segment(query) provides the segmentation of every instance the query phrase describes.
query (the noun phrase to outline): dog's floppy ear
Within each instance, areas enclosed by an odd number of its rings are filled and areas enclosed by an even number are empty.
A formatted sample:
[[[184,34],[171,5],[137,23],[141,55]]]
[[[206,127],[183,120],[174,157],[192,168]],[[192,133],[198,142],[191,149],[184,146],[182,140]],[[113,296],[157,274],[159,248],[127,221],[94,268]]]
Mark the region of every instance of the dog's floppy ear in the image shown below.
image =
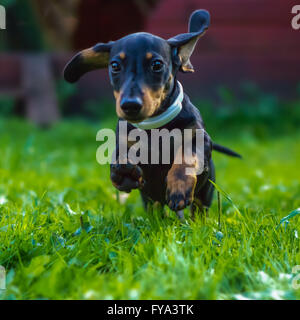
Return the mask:
[[[210,23],[210,15],[208,11],[204,10],[198,10],[193,12],[190,18],[189,23],[189,33],[180,34],[174,37],[167,40],[167,41],[172,48],[176,55],[180,60],[180,70],[184,72],[194,72],[193,66],[190,61],[190,58],[193,52],[197,42],[199,39],[205,32],[208,28]]]
[[[68,63],[63,71],[64,79],[69,82],[72,83],[76,82],[81,76],[90,71],[102,68],[106,68],[109,62],[110,52],[113,42],[105,43],[100,43],[90,48],[84,50],[75,55]]]

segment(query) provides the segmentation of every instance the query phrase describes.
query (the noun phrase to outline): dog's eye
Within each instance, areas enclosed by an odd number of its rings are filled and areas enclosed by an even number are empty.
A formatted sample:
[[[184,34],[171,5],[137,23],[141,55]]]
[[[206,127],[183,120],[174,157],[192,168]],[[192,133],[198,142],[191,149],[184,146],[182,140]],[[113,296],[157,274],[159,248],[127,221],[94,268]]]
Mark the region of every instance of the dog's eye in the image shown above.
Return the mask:
[[[121,68],[121,67],[119,63],[115,61],[114,61],[110,63],[112,72],[116,73],[120,72]]]
[[[163,62],[159,60],[154,60],[153,62],[152,60],[151,67],[152,71],[157,72],[161,71],[163,67]]]

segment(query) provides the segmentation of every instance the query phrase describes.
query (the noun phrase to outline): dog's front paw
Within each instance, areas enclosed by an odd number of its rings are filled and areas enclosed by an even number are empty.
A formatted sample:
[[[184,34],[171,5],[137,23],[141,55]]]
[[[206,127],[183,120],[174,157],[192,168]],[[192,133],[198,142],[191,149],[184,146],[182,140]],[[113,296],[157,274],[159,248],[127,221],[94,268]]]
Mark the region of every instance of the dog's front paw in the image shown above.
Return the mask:
[[[178,211],[183,209],[190,205],[193,201],[195,185],[197,180],[195,176],[186,176],[182,179],[176,179],[176,177],[170,176],[168,174],[167,181],[166,202],[170,209],[174,211]]]
[[[134,189],[142,189],[144,185],[145,182],[143,178],[143,173],[141,169],[138,165],[134,165],[129,163],[125,164],[112,164],[111,166],[111,170],[110,177],[113,184],[119,191],[123,191],[128,193],[132,191]]]

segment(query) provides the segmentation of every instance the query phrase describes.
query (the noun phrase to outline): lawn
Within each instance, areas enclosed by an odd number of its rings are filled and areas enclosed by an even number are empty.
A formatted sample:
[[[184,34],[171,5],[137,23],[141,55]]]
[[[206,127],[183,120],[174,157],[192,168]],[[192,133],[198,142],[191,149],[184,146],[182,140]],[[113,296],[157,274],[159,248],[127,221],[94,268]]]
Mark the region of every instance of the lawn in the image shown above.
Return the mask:
[[[7,269],[7,289],[1,293],[1,299],[247,299],[300,299],[300,289],[292,288],[297,280],[292,272],[293,267],[300,264],[299,240],[300,226],[298,211],[287,222],[280,224],[281,219],[300,207],[300,148],[299,103],[275,107],[278,103],[263,95],[257,102],[256,109],[245,103],[237,111],[230,101],[219,107],[219,111],[212,114],[208,103],[202,102],[208,132],[215,141],[230,147],[244,155],[241,160],[214,153],[218,186],[221,190],[221,208],[218,208],[216,196],[208,218],[204,222],[200,219],[190,220],[186,211],[186,223],[181,223],[171,211],[167,210],[168,216],[163,216],[156,211],[144,212],[138,192],[132,192],[128,198],[114,189],[110,183],[108,167],[103,167],[96,163],[96,133],[101,128],[114,125],[116,119],[105,119],[98,123],[81,120],[65,120],[48,130],[39,129],[19,119],[0,117],[0,264]]]

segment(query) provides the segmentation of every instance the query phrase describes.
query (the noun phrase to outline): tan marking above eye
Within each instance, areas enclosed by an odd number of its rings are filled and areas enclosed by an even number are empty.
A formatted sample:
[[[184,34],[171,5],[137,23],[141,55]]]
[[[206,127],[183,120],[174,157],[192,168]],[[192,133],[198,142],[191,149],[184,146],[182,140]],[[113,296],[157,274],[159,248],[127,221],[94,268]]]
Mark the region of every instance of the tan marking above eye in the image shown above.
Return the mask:
[[[125,59],[126,55],[125,52],[121,52],[119,55],[121,59]]]
[[[147,52],[146,54],[146,58],[149,59],[150,59],[154,56],[153,55],[151,52]]]

